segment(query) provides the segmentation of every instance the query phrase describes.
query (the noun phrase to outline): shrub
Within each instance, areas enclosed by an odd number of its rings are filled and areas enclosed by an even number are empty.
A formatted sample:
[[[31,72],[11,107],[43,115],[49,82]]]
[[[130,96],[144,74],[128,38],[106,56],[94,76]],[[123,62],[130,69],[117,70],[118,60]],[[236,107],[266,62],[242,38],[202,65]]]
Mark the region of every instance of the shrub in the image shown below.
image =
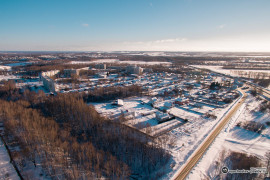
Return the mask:
[[[236,170],[236,169],[240,170],[244,169],[245,170],[250,170],[251,167],[259,167],[261,166],[260,161],[257,157],[238,152],[231,152],[229,156],[227,158],[227,166],[231,165],[232,166],[228,168],[231,169]],[[247,173],[239,174],[241,173],[232,174],[228,173],[225,179],[253,179],[258,175],[256,174],[251,174]]]
[[[235,126],[242,127],[244,129],[254,132],[259,133],[259,134],[266,128],[264,124],[258,122],[250,121],[248,122],[240,122]]]
[[[252,90],[250,91],[251,95],[253,95],[255,98],[257,95],[257,91],[256,90]]]
[[[227,104],[228,104],[232,102],[232,99],[227,98],[222,101]]]
[[[261,103],[259,108],[261,112],[267,112],[265,111],[270,110],[270,102],[264,101],[265,102]]]

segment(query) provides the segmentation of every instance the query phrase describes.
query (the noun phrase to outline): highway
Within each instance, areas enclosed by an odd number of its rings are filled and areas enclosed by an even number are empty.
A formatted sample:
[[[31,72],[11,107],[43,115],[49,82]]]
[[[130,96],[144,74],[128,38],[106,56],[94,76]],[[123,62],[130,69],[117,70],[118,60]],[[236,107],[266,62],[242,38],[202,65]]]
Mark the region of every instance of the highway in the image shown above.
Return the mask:
[[[175,179],[176,180],[184,180],[188,175],[193,168],[201,158],[203,155],[207,150],[211,144],[221,131],[229,121],[235,113],[238,110],[245,100],[247,95],[246,94],[243,90],[239,89],[238,89],[243,95],[237,104],[235,104],[232,108],[217,126],[206,139],[200,147],[192,154],[191,158],[189,158],[187,163],[182,167],[181,167],[180,171]]]

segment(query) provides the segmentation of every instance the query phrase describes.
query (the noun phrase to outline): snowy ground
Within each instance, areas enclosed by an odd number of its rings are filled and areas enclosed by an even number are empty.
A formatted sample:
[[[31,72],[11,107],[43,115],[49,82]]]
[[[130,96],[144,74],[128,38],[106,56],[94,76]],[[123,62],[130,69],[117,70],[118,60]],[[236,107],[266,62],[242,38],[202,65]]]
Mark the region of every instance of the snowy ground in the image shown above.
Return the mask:
[[[10,179],[15,180],[20,179],[17,174],[13,166],[10,162],[10,159],[6,149],[1,139],[0,140],[0,179]]]
[[[175,101],[175,98],[167,99],[168,100],[159,99],[154,108],[147,104],[141,104],[142,101],[146,101],[149,99],[146,97],[137,97],[135,98],[130,98],[124,99],[124,106],[116,106],[112,105],[112,101],[104,103],[90,103],[95,106],[96,110],[102,115],[113,119],[120,116],[121,114],[125,114],[126,121],[125,124],[140,130],[145,133],[147,128],[151,127],[151,131],[149,134],[153,136],[156,136],[168,131],[169,130],[175,128],[184,124],[183,120],[187,120],[191,123],[195,123],[200,122],[209,121],[209,119],[204,119],[203,115],[207,112],[212,112],[210,113],[217,116],[221,115],[223,111],[219,108],[215,108],[205,105],[200,108],[196,108],[189,105],[185,105],[181,106],[176,104],[174,107],[168,108],[168,113],[176,117],[174,120],[167,121],[159,124],[155,116],[155,112],[160,111],[157,109],[164,109],[164,104],[167,102],[171,103]]]
[[[194,67],[199,68],[208,69],[212,71],[228,75],[234,76],[238,76],[237,71],[248,72],[255,72],[268,73],[270,76],[270,70],[251,70],[235,69],[222,69],[223,66],[218,66],[202,65],[191,65]]]
[[[171,179],[174,175],[181,167],[187,160],[191,155],[199,146],[207,136],[215,127],[218,123],[224,116],[225,113],[228,112],[233,105],[238,102],[238,99],[223,109],[215,109],[215,114],[217,117],[217,119],[208,119],[200,117],[195,117],[190,121],[182,126],[179,127],[171,131],[168,135],[173,143],[166,148],[173,156],[171,164],[172,168],[168,167],[164,170],[167,174],[161,179]],[[197,179],[199,178],[194,178]]]
[[[215,166],[215,162],[219,161],[219,157],[220,157],[223,150],[228,151],[235,151],[250,154],[248,155],[253,155],[262,159],[267,151],[270,151],[270,138],[269,134],[270,132],[270,128],[268,127],[264,130],[262,134],[255,133],[241,128],[236,126],[237,122],[244,121],[254,121],[264,123],[270,120],[269,114],[265,113],[258,112],[259,101],[249,95],[245,102],[231,120],[229,124],[225,128],[217,138],[203,157],[197,165],[192,171],[188,177],[188,179],[202,179],[206,177],[213,178],[216,171]]]
[[[169,108],[168,112],[177,116],[177,118],[163,123],[159,124],[155,118],[155,111],[159,111],[158,110],[146,104],[142,105],[140,101],[145,99],[139,97],[135,98],[130,98],[124,99],[124,105],[120,107],[112,106],[111,103],[92,103],[95,107],[98,112],[105,116],[109,117],[118,116],[123,112],[129,111],[127,112],[133,115],[131,115],[126,118],[129,120],[124,123],[128,125],[148,133],[153,136],[161,135],[160,137],[166,136],[170,138],[169,139],[165,148],[169,151],[172,156],[172,160],[169,167],[168,165],[166,169],[161,170],[166,174],[162,179],[167,179],[171,178],[176,172],[186,161],[202,142],[206,137],[213,129],[224,115],[236,102],[236,100],[225,108],[215,108],[204,106],[200,109],[193,109],[194,111],[189,111],[190,106],[186,105],[182,106],[177,106]],[[210,119],[206,118],[201,115],[205,112],[210,111],[217,116],[217,119]],[[187,124],[178,118],[188,119]],[[200,113],[195,111],[196,110],[204,112]]]

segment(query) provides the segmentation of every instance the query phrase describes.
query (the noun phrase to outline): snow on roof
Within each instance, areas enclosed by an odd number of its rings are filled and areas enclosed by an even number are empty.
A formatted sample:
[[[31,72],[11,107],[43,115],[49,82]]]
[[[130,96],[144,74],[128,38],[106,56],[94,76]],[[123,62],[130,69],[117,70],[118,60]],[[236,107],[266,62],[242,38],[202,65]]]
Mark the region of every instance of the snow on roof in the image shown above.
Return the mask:
[[[164,105],[164,106],[169,107],[173,106],[171,105],[173,104],[169,102],[165,102]]]
[[[117,99],[117,104],[120,105],[124,105],[124,103],[122,99]]]
[[[163,113],[159,111],[157,111],[156,114],[156,118],[159,120],[169,119],[170,117],[168,113]]]
[[[182,98],[178,98],[174,100],[177,101],[181,102],[182,100]]]

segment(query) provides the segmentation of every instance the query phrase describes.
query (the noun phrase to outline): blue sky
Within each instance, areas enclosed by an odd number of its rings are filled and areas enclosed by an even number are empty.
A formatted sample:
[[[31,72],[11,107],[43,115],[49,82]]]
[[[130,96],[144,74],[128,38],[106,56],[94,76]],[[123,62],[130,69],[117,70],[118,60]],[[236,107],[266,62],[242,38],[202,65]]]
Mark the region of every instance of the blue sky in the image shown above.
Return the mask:
[[[101,50],[105,51],[126,50],[138,50],[149,51],[153,50],[170,51],[263,51],[270,52],[270,0],[76,0],[0,0],[0,50],[50,50],[92,51]]]

